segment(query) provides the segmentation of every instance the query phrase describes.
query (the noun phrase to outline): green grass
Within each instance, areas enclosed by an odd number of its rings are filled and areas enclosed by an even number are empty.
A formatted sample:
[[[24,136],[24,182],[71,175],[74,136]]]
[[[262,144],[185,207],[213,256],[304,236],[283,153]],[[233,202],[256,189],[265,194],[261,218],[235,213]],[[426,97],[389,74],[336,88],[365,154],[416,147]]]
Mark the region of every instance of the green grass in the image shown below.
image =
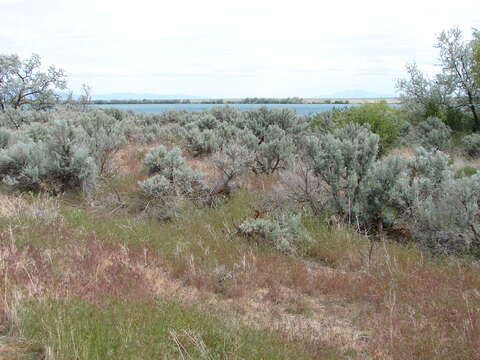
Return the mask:
[[[186,359],[308,359],[312,358],[297,346],[284,341],[276,335],[242,326],[225,316],[221,319],[199,311],[192,307],[164,301],[138,303],[112,301],[99,305],[94,305],[78,300],[67,302],[56,301],[32,302],[24,304],[19,313],[24,338],[42,344],[52,350],[56,359]]]
[[[235,263],[243,254],[253,251],[268,252],[272,250],[266,246],[259,247],[238,236],[228,235],[246,218],[252,216],[252,212],[248,205],[253,202],[253,195],[246,192],[240,192],[228,201],[214,208],[201,208],[193,207],[185,210],[180,217],[169,222],[160,222],[154,219],[133,220],[130,214],[97,214],[81,208],[65,207],[62,212],[68,225],[77,232],[84,233],[95,232],[96,236],[106,241],[125,244],[130,247],[146,247],[156,252],[165,260],[172,262],[185,255],[194,256],[197,263],[212,268],[217,267],[219,259],[226,265]]]
[[[423,358],[456,359],[479,358],[478,296],[479,282],[478,269],[459,259],[432,257],[411,244],[401,244],[386,240],[370,241],[346,226],[329,226],[321,218],[305,217],[303,221],[313,240],[302,256],[289,256],[234,234],[235,226],[253,215],[250,204],[255,203],[255,194],[242,191],[216,208],[186,208],[181,216],[169,222],[137,218],[123,208],[118,211],[62,200],[60,210],[64,220],[54,224],[42,224],[40,220],[20,217],[13,223],[0,221],[1,239],[8,243],[12,235],[18,247],[30,246],[36,260],[49,253],[34,250],[56,249],[63,244],[74,244],[48,261],[50,274],[41,269],[30,273],[49,284],[62,272],[74,273],[83,270],[74,266],[85,250],[98,249],[87,245],[92,238],[100,244],[125,244],[131,255],[121,271],[144,261],[135,257],[146,249],[145,264],[165,270],[179,284],[186,285],[236,305],[263,290],[265,295],[263,305],[278,304],[281,314],[306,319],[316,319],[316,300],[339,303],[347,309],[354,328],[365,329],[369,336],[364,353],[374,358]],[[127,299],[130,290],[113,295],[107,291],[109,286],[123,285],[113,267],[106,269],[99,267],[114,258],[123,246],[105,247],[105,253],[97,259],[89,260],[93,270],[84,272],[93,282],[100,276],[98,286],[106,286],[106,291],[92,292],[87,302],[66,297],[62,300],[44,301],[42,295],[21,307],[19,329],[28,344],[41,344],[52,350],[57,359],[212,359],[353,358],[358,348],[345,349],[335,341],[310,343],[308,330],[296,332],[292,339],[288,330],[279,335],[273,323],[259,324],[263,331],[246,328],[242,311],[257,311],[253,309],[233,306],[231,310],[211,303],[199,306],[201,296],[182,302],[153,301],[153,293]],[[9,272],[9,285],[30,284],[30,280],[20,272]],[[66,285],[71,294],[82,295],[75,292],[83,283],[74,277]],[[285,287],[295,292],[295,298],[282,297]],[[29,259],[12,254],[12,264]],[[54,287],[50,296],[62,299]],[[324,271],[314,263],[328,265],[328,271]],[[309,355],[298,352],[297,343]],[[35,265],[26,264],[26,268],[36,270]],[[117,296],[109,302],[104,299],[109,296]],[[125,283],[131,284],[128,272]],[[223,279],[223,273],[234,275]]]

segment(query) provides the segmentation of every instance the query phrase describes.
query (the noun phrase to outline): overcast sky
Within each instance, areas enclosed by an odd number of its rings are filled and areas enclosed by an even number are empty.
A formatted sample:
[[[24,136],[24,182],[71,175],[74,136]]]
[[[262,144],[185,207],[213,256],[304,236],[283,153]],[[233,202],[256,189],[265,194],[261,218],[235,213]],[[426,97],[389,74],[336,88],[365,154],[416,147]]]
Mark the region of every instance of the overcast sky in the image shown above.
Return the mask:
[[[424,71],[433,72],[438,52],[433,46],[440,31],[456,24],[463,30],[466,38],[470,38],[472,27],[480,27],[480,0],[442,1],[403,0],[398,2],[369,0],[359,1],[317,1],[243,0],[239,1],[217,0],[177,1],[65,0],[0,0],[0,53],[18,53],[22,58],[38,52],[45,65],[53,64],[66,70],[70,88],[77,92],[83,82],[89,84],[95,93],[129,92],[167,94],[183,94],[216,97],[272,96],[279,97],[293,96],[312,97],[352,89],[360,89],[382,94],[394,94],[395,79],[404,76],[404,64],[415,60]]]

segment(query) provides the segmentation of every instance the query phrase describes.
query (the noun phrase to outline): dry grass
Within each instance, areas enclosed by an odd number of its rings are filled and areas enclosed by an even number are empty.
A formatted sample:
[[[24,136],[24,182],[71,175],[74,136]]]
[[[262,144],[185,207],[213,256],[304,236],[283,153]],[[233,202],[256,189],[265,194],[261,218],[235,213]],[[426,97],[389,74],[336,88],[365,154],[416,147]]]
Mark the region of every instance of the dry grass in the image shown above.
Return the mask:
[[[455,170],[458,170],[466,166],[469,166],[474,167],[478,169],[480,168],[480,159],[476,158],[477,159],[466,159],[465,157],[461,156],[454,156],[453,159],[453,163],[452,165]]]
[[[368,263],[368,246],[361,244],[354,237],[341,239],[342,253],[331,249],[327,250],[328,255],[339,271],[332,271],[328,277],[315,279],[322,293],[340,296],[349,302],[354,302],[366,305],[358,323],[369,332],[368,350],[374,356],[380,358],[403,359],[433,358],[438,359],[480,359],[480,330],[478,319],[480,312],[480,270],[474,265],[466,263],[458,259],[432,259],[415,249],[386,242],[378,243]],[[323,250],[317,249],[318,253],[322,254]]]
[[[454,258],[432,258],[413,247],[382,240],[374,243],[341,226],[330,227],[314,219],[306,219],[306,227],[315,240],[304,256],[288,256],[235,235],[234,229],[244,219],[253,216],[252,207],[261,192],[271,192],[279,182],[277,177],[244,177],[240,182],[246,190],[214,208],[188,209],[175,221],[164,223],[135,217],[128,211],[129,193],[135,193],[137,180],[143,176],[139,165],[141,148],[133,145],[117,154],[121,172],[108,181],[96,201],[70,197],[58,198],[0,195],[0,299],[5,333],[17,336],[14,340],[0,339],[0,351],[10,354],[16,346],[37,346],[22,337],[23,331],[17,310],[27,301],[40,303],[46,298],[58,300],[80,299],[90,304],[101,304],[107,299],[120,299],[131,304],[161,298],[191,306],[206,314],[230,318],[253,329],[266,330],[288,344],[299,344],[313,358],[440,359],[480,359],[480,270],[477,264]],[[192,348],[207,359],[211,353],[202,336],[190,329],[181,329],[167,333],[177,352],[188,358]],[[217,175],[206,159],[188,158],[189,164],[212,177]],[[125,206],[119,208],[113,188]],[[109,193],[112,202],[105,201]]]
[[[36,196],[32,196],[18,195],[19,196],[0,194],[0,217],[9,218],[17,218],[26,217],[41,220],[48,223],[60,218],[59,207],[59,203],[58,199],[45,195],[40,194]]]
[[[413,158],[415,155],[415,148],[411,146],[400,146],[402,147],[397,147],[392,149],[389,154],[393,156],[398,156],[404,158]]]

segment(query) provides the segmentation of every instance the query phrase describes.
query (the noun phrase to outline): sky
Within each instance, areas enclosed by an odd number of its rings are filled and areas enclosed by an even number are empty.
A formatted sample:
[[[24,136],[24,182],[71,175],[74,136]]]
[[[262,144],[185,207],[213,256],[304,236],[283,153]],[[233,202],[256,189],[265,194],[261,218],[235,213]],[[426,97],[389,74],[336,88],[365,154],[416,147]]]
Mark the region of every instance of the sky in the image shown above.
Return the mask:
[[[439,32],[454,26],[460,27],[468,40],[473,28],[480,28],[480,0],[447,1],[402,0],[398,2],[370,0],[359,1],[255,0],[230,1],[226,0],[127,1],[117,0],[0,0],[0,53],[28,57],[33,53],[39,54],[44,65],[54,65],[67,71],[69,88],[78,93],[82,83],[90,85],[93,94],[125,93],[184,94],[209,97],[315,97],[353,89],[359,89],[385,95],[395,94],[395,80],[405,76],[405,64],[414,61],[429,75],[436,71],[438,53],[434,46]]]

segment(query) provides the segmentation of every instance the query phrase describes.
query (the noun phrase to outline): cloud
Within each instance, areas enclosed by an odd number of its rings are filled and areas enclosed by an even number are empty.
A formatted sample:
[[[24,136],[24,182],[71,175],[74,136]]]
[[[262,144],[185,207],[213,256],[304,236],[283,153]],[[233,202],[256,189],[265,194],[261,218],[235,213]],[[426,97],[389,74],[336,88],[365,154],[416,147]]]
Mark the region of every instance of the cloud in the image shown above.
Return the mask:
[[[24,2],[24,0],[0,0],[0,6],[5,5],[9,5],[18,4]]]
[[[437,32],[456,24],[469,34],[480,6],[473,0],[441,5],[436,2],[406,0],[392,8],[379,0],[328,2],[301,0],[286,5],[273,0],[232,2],[216,0],[169,2],[139,0],[133,2],[106,0],[99,2],[92,0],[77,2],[54,0],[30,1],[0,0],[1,23],[0,38],[4,52],[28,56],[33,52],[41,54],[45,64],[61,65],[70,75],[70,85],[74,90],[87,81],[96,92],[133,91],[139,92],[184,93],[208,96],[309,96],[352,88],[359,88],[376,92],[393,92],[395,79],[404,74],[404,63],[416,60],[420,67],[431,72],[437,55],[433,46]]]

